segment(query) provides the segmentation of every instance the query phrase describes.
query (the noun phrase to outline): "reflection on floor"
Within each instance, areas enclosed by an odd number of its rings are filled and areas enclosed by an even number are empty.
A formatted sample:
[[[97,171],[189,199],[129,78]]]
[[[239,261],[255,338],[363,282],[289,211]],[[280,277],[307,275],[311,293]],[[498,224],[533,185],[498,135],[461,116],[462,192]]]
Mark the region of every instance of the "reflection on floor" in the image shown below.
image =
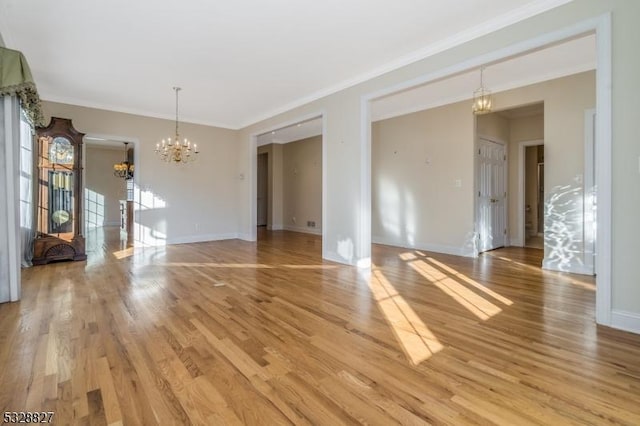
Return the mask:
[[[87,262],[57,263],[24,270],[22,302],[0,305],[0,406],[9,411],[55,411],[56,424],[355,424],[600,424],[604,422],[640,425],[640,336],[594,325],[594,282],[587,277],[540,270],[541,251],[519,248],[498,249],[474,259],[375,245],[371,271],[321,260],[321,236],[280,231],[262,233],[257,243],[235,240],[156,247],[123,248],[107,229]]]

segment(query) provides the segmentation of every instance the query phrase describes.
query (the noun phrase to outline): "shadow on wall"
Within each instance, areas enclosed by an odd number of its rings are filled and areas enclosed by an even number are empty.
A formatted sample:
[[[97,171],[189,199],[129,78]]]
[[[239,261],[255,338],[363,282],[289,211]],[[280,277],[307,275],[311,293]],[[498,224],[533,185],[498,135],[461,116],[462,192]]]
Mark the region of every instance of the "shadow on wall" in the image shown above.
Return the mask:
[[[583,188],[566,185],[554,187],[547,196],[545,202],[545,223],[544,234],[545,254],[544,267],[548,269],[571,272],[584,266],[583,259],[584,242],[583,237]]]

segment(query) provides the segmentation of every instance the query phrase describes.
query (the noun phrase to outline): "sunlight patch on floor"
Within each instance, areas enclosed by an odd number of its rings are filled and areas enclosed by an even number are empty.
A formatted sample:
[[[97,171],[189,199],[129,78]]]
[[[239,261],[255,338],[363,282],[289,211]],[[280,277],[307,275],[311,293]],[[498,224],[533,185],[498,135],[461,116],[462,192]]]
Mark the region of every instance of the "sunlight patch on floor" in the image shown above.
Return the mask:
[[[381,310],[394,333],[403,350],[413,365],[417,365],[443,349],[443,346],[406,301],[397,291],[379,269],[372,269],[371,276],[368,281],[369,286]]]
[[[399,255],[400,259],[407,261],[416,259],[417,257],[414,253],[410,252],[406,252]]]
[[[437,266],[448,273],[453,277],[462,281],[463,281],[488,295],[500,302],[510,307],[513,303],[511,300],[497,293],[473,280],[465,275],[450,267],[432,258],[428,257],[427,260],[431,263]]]
[[[500,308],[482,297],[462,284],[453,279],[438,269],[422,260],[418,260],[408,263],[412,268],[426,279],[452,298],[462,306],[481,320],[486,320],[502,311]]]
[[[119,260],[130,257],[130,256],[134,255],[134,247],[130,247],[122,250],[116,251],[112,253],[115,258]]]

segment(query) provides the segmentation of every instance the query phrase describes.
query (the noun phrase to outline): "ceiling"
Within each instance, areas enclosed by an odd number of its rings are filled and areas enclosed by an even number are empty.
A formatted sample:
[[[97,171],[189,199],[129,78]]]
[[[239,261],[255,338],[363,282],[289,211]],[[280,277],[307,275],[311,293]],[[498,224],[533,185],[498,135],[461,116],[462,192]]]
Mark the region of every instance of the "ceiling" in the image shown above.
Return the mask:
[[[493,31],[565,3],[571,0],[397,0],[330,0],[320,1],[276,0],[272,1],[252,0],[224,1],[186,0],[175,2],[152,0],[112,0],[108,2],[89,2],[82,0],[3,0],[0,4],[0,31],[7,47],[22,51],[28,60],[43,99],[165,118],[174,117],[174,86],[181,86],[181,120],[232,128],[239,128]]]

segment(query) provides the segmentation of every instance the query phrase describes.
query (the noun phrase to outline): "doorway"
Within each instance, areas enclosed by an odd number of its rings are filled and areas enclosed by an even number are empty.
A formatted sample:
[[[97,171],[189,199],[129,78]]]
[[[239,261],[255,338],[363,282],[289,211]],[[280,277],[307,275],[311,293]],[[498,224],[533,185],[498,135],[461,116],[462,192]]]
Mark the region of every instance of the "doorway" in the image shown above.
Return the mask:
[[[266,227],[268,219],[267,208],[269,203],[268,196],[268,152],[258,154],[257,167],[257,200],[256,204],[257,208],[257,227]]]
[[[520,167],[524,167],[524,187],[523,187],[525,203],[524,213],[524,246],[529,248],[544,249],[544,144],[525,147],[524,164]]]
[[[263,133],[256,136],[255,198],[251,197],[255,203],[257,240],[272,234],[266,231],[278,231],[283,230],[311,234],[321,235],[324,215],[324,174],[323,170],[324,158],[323,117],[315,117]]]
[[[477,170],[478,174],[477,179],[478,191],[477,214],[479,252],[491,250],[505,246],[507,235],[507,167],[506,143],[481,137],[478,140]]]
[[[111,246],[118,246],[123,249],[134,245],[134,176],[136,171],[134,164],[134,143],[103,137],[89,135],[84,137],[83,170],[83,221],[87,253],[100,252],[108,241]]]

